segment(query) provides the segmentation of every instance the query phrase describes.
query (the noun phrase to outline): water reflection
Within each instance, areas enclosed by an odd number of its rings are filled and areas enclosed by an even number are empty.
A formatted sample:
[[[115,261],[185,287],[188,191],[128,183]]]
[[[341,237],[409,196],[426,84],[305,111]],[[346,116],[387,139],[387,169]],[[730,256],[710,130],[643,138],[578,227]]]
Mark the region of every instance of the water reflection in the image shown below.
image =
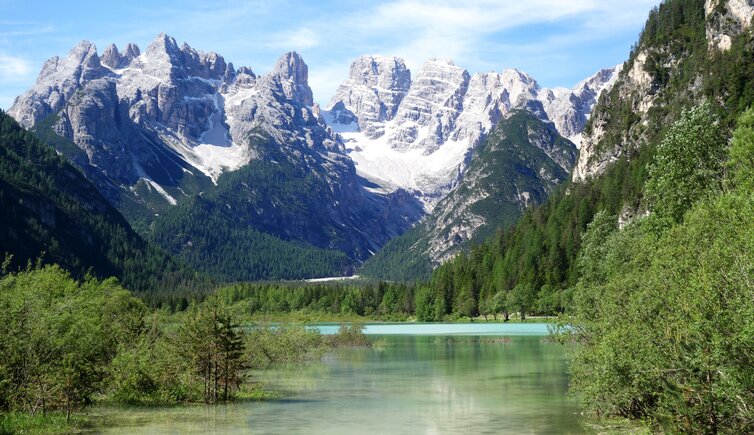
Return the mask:
[[[567,398],[566,361],[563,348],[537,337],[526,336],[512,337],[506,343],[489,337],[383,336],[374,338],[380,345],[372,349],[356,348],[340,349],[328,355],[322,362],[294,367],[283,367],[257,374],[257,379],[268,387],[283,393],[283,399],[269,402],[240,403],[222,406],[113,411],[120,426],[105,429],[104,433],[237,433],[260,434],[277,433],[332,434],[549,433],[582,433],[574,402]]]

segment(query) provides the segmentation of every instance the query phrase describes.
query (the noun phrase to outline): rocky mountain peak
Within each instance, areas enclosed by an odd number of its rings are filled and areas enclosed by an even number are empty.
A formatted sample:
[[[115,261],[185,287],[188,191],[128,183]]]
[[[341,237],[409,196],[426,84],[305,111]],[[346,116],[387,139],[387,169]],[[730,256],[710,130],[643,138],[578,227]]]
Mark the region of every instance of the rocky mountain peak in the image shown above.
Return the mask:
[[[139,48],[136,44],[132,43],[128,43],[125,49],[122,54],[122,55],[127,57],[128,58],[133,59],[137,57],[141,54]]]
[[[28,91],[17,98],[9,112],[24,128],[31,128],[34,124],[59,110],[75,92],[79,87],[91,81],[108,75],[109,71],[102,66],[95,45],[87,41],[82,41],[71,49],[67,57],[62,59],[56,56],[45,62],[34,86]]]
[[[92,43],[85,40],[81,40],[77,45],[73,47],[69,53],[68,58],[70,60],[77,63],[82,64],[86,63],[88,59],[96,58],[98,59],[96,46]]]
[[[394,118],[399,105],[407,93],[411,85],[411,72],[406,66],[403,59],[396,57],[370,56],[361,56],[352,62],[349,71],[349,78],[341,84],[327,106],[330,114],[335,117],[330,119],[330,123],[335,125],[357,123],[359,129],[370,138],[380,138],[384,133],[384,126],[381,124]]]
[[[196,50],[184,43],[181,48],[181,67],[186,71],[187,75],[207,79],[222,80],[228,67],[223,57],[213,52],[206,53]]]
[[[512,68],[501,72],[479,73],[472,75],[449,59],[428,59],[414,78],[400,58],[362,55],[352,63],[348,79],[342,83],[323,114],[328,124],[340,133],[362,176],[388,190],[404,188],[417,193],[428,209],[457,182],[472,149],[503,119],[507,118],[515,109],[523,108],[543,121],[552,122],[563,135],[576,141],[600,92],[610,84],[611,69],[601,71],[594,77],[573,89],[541,89],[536,80],[526,73]]]
[[[57,72],[71,74],[72,78],[80,83],[83,83],[101,77],[103,73],[100,59],[97,53],[97,49],[95,45],[88,41],[80,41],[69,53],[68,57],[62,65],[58,64]]]
[[[508,91],[509,99],[511,102],[515,102],[522,98],[533,99],[537,97],[540,87],[536,80],[528,74],[513,68],[507,68],[500,74],[503,87]]]
[[[619,64],[614,67],[602,69],[590,77],[579,83],[574,89],[574,93],[581,93],[585,91],[593,92],[594,90],[602,88],[607,83],[613,80],[615,80],[622,69],[623,65]]]
[[[615,73],[608,86],[616,88],[615,97],[605,106],[595,108],[596,116],[592,122],[590,131],[584,136],[578,162],[573,171],[573,180],[579,182],[601,175],[614,162],[627,152],[655,134],[654,127],[659,124],[650,110],[660,106],[659,113],[666,113],[662,121],[669,124],[675,115],[676,103],[668,103],[677,99],[685,103],[701,97],[705,79],[703,74],[691,74],[686,70],[697,66],[687,63],[688,53],[702,54],[697,48],[683,44],[670,48],[667,41],[647,39],[638,46],[634,55],[629,58],[620,74]],[[712,57],[714,51],[726,51],[731,49],[734,40],[751,27],[754,16],[754,0],[706,0],[703,4],[705,33],[709,51],[703,54]],[[629,124],[613,123],[611,107],[631,107],[635,121]],[[664,82],[675,82],[676,77],[683,82],[690,76],[695,76],[694,83],[687,83],[686,93],[676,95],[674,87],[666,87]],[[658,80],[651,64],[663,65],[664,74],[668,74],[671,80]],[[679,31],[682,25],[691,25],[696,18],[691,16],[683,18],[674,30]],[[657,13],[650,16],[650,22],[659,23]]]
[[[175,39],[161,32],[148,46],[143,56],[139,59],[140,63],[139,67],[146,74],[162,80],[169,80],[177,74],[181,60],[181,51],[176,42]]]
[[[100,60],[102,64],[112,69],[118,69],[127,67],[131,62],[140,55],[140,51],[137,45],[132,43],[129,43],[121,54],[115,44],[111,44],[104,50]]]
[[[352,62],[349,71],[349,79],[353,85],[363,85],[396,92],[407,91],[411,83],[411,77],[410,70],[407,68],[403,59],[398,57],[372,56],[361,56]]]
[[[115,44],[112,44],[105,48],[101,58],[101,63],[111,68],[115,69],[119,67],[121,56]]]
[[[450,59],[429,59],[416,77],[395,115],[395,122],[398,127],[389,138],[393,148],[398,150],[421,149],[426,154],[431,154],[450,138],[451,133],[455,126],[455,120],[463,109],[463,98],[466,93],[470,79],[468,71],[456,66]]]
[[[548,116],[562,136],[566,137],[580,147],[582,141],[581,134],[599,97],[603,91],[612,87],[619,75],[623,64],[610,68],[603,69],[579,83],[571,90],[563,88],[540,90],[539,97],[543,104]]]
[[[430,58],[424,63],[422,68],[415,80],[438,78],[443,79],[447,78],[452,80],[456,84],[460,84],[464,81],[468,81],[470,77],[468,71],[463,68],[456,66],[452,59],[446,59]]]
[[[149,45],[143,56],[139,57],[138,47],[130,44],[122,55],[120,63],[121,67],[129,64],[131,60],[138,58],[137,67],[145,74],[166,83],[170,83],[176,79],[184,79],[192,77],[215,80],[224,80],[226,73],[227,65],[223,57],[213,52],[206,53],[195,49],[185,43],[179,47],[175,39],[161,32]]]
[[[233,83],[233,85],[242,87],[245,86],[252,86],[255,82],[257,77],[249,67],[241,66],[233,75],[232,81],[226,80],[227,83]],[[233,65],[230,63],[229,67]]]
[[[502,75],[506,81],[512,82],[516,81],[528,84],[536,84],[536,81],[531,75],[516,68],[507,68],[503,70]]]
[[[313,106],[313,96],[312,91],[308,84],[308,66],[297,52],[288,52],[279,58],[269,76],[278,80],[286,97],[291,100],[296,101],[305,106]]]
[[[167,55],[171,57],[177,57],[181,51],[175,39],[172,37],[164,33],[160,33],[148,46],[145,54],[149,57],[158,57],[163,55]]]

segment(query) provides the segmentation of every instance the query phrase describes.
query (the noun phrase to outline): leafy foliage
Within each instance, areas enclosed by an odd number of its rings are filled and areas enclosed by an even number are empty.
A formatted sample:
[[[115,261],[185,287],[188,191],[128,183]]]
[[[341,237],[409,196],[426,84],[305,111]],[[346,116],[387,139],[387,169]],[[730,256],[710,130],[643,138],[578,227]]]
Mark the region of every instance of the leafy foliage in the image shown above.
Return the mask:
[[[754,111],[748,110],[741,115],[737,127],[734,131],[730,150],[730,157],[728,161],[728,167],[730,171],[733,185],[745,190],[754,191]]]
[[[666,209],[675,220],[696,200],[721,189],[719,183],[726,147],[727,129],[742,112],[754,102],[754,57],[751,49],[754,39],[748,30],[733,38],[731,49],[724,52],[708,49],[705,32],[704,2],[700,0],[667,0],[651,13],[641,37],[615,87],[601,97],[586,130],[594,129],[596,120],[605,121],[604,134],[597,147],[597,154],[608,147],[621,150],[620,157],[607,168],[603,174],[581,183],[570,183],[552,193],[544,204],[527,209],[515,225],[502,229],[470,253],[448,262],[434,271],[432,281],[438,295],[453,288],[456,274],[467,275],[479,312],[485,311],[497,294],[507,295],[519,286],[531,292],[529,313],[553,313],[562,311],[570,304],[571,290],[582,274],[576,262],[582,247],[582,234],[600,210],[624,222],[644,213],[653,205],[644,193],[652,162],[657,151],[664,156],[653,166],[654,178],[648,192],[658,209]],[[635,109],[643,95],[627,92],[621,85],[640,52],[650,53],[656,66],[669,69],[667,78],[658,81],[656,72],[649,72],[656,79],[651,92],[654,102],[644,122]],[[749,164],[733,151],[732,165],[740,169]],[[734,141],[734,150],[745,150],[748,146],[743,136]],[[704,97],[710,104],[684,113],[684,109],[696,106]],[[749,174],[738,177],[736,183],[745,184]],[[675,121],[683,118],[685,124],[670,129]],[[701,162],[702,171],[697,171],[692,162]],[[453,299],[445,298],[447,313]]]
[[[293,313],[323,315],[340,315],[365,316],[401,320],[414,313],[414,301],[415,285],[401,283],[369,282],[358,284],[320,284],[273,282],[269,283],[238,283],[219,289],[216,294],[238,314],[243,317],[253,317],[258,314]]]
[[[300,324],[285,324],[283,325],[257,325],[250,331],[247,339],[246,354],[251,367],[257,369],[263,369],[276,364],[289,364],[320,359],[328,348],[326,341],[322,335]]]
[[[722,188],[721,183],[727,151],[725,136],[719,126],[719,121],[712,111],[709,103],[704,104],[683,112],[681,119],[670,128],[658,147],[654,162],[649,169],[649,180],[646,187],[647,199],[652,203],[652,210],[659,218],[666,218],[679,223],[684,214],[697,201],[706,195],[720,192]]]
[[[754,349],[750,346],[754,339],[754,288],[751,278],[754,271],[754,196],[744,183],[715,197],[704,196],[707,185],[695,186],[694,198],[682,219],[673,221],[670,227],[656,224],[665,217],[658,213],[638,221],[620,231],[616,231],[614,219],[600,213],[589,227],[579,261],[584,273],[575,289],[573,311],[566,333],[580,345],[575,348],[572,385],[590,409],[598,413],[650,419],[670,432],[699,433],[747,433],[754,430],[754,412],[749,405],[754,402]],[[737,144],[731,154],[731,163],[753,158],[754,154],[740,145],[753,139],[748,123],[754,111],[742,115],[741,127],[734,134]],[[707,171],[702,152],[695,162],[677,162],[694,168],[704,175]],[[699,130],[686,118],[672,127],[683,138],[680,129]],[[749,168],[732,164],[736,180]],[[711,184],[722,184],[722,174],[718,171]],[[672,164],[666,154],[658,165]],[[686,177],[694,181],[699,174],[690,173]],[[690,159],[686,154],[677,159]]]
[[[120,286],[114,278],[101,281],[91,278],[79,283],[58,266],[41,266],[0,276],[0,347],[0,412],[44,413],[62,409],[68,413],[92,403],[97,398],[117,403],[141,404],[224,401],[233,399],[240,389],[251,387],[247,382],[249,367],[266,358],[270,364],[320,356],[326,341],[316,333],[287,330],[273,333],[262,328],[251,334],[239,322],[239,316],[219,297],[209,297],[204,302],[192,304],[185,312],[174,314],[152,310]]]
[[[229,400],[233,392],[239,388],[244,381],[245,370],[243,332],[226,307],[215,298],[209,298],[201,306],[193,305],[184,315],[184,321],[178,331],[177,340],[179,354],[190,363],[193,373],[201,379],[204,402],[211,403]]]
[[[57,266],[49,266],[44,268],[8,275],[0,279],[0,321],[4,326],[0,330],[0,347],[3,357],[0,361],[0,409],[7,410],[12,409],[45,412],[49,409],[64,408],[69,414],[72,409],[91,403],[94,394],[100,391],[118,347],[133,340],[140,333],[147,310],[143,303],[133,298],[112,279],[101,282],[90,279],[79,285]]]

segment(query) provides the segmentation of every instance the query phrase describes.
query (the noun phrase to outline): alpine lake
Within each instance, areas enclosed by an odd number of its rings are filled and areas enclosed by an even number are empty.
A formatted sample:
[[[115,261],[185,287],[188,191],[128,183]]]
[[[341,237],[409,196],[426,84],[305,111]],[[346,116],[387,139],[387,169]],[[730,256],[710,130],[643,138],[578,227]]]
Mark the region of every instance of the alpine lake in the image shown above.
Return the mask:
[[[105,416],[110,423],[96,432],[110,434],[142,433],[155,434],[419,434],[583,433],[587,428],[582,424],[575,399],[568,396],[568,363],[564,346],[549,341],[547,323],[510,324],[494,323],[472,323],[468,324],[367,324],[364,331],[373,343],[371,348],[340,348],[330,352],[321,361],[275,368],[254,374],[254,381],[277,393],[270,399],[258,401],[242,401],[224,405],[135,408],[96,408],[91,411]],[[324,334],[335,333],[339,326],[335,324],[314,325]]]

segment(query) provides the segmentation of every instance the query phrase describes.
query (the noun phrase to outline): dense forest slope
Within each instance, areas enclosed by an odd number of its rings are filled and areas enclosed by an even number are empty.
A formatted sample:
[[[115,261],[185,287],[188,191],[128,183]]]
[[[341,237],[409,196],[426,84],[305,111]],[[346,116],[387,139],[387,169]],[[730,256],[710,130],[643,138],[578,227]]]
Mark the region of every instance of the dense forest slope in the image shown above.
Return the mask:
[[[125,220],[81,173],[50,147],[42,143],[9,116],[0,111],[0,222],[0,253],[7,255],[6,268],[24,267],[30,262],[56,263],[80,277],[87,273],[100,277],[119,277],[127,287],[137,292],[154,292],[160,290],[187,291],[197,285],[192,274],[179,266],[164,253],[148,244],[136,234]]]

